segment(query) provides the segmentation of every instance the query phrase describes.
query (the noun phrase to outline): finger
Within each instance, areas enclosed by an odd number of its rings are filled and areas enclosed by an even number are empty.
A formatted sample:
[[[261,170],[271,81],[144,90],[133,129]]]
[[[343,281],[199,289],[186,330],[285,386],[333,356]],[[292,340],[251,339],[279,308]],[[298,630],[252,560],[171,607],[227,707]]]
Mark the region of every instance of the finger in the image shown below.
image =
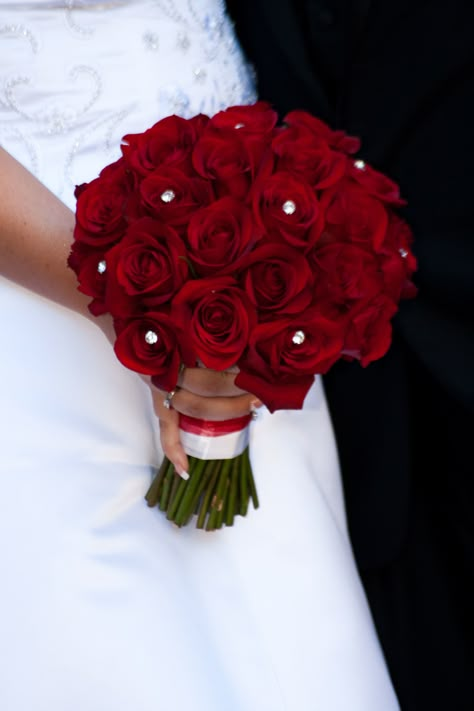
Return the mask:
[[[159,421],[160,435],[161,444],[165,455],[172,463],[179,475],[186,479],[189,477],[188,471],[189,465],[187,456],[181,444],[179,432],[179,413],[173,408],[166,408],[163,404],[167,394],[155,388],[152,388],[153,403],[155,411]]]
[[[180,375],[178,383],[181,388],[201,397],[232,397],[245,394],[245,391],[235,385],[236,372],[222,371],[216,371],[204,368],[184,368]]]
[[[173,397],[173,406],[174,410],[191,417],[216,421],[220,421],[244,416],[250,414],[253,409],[260,407],[262,403],[253,395],[248,393],[242,395],[230,397],[203,397],[195,394],[181,388]]]

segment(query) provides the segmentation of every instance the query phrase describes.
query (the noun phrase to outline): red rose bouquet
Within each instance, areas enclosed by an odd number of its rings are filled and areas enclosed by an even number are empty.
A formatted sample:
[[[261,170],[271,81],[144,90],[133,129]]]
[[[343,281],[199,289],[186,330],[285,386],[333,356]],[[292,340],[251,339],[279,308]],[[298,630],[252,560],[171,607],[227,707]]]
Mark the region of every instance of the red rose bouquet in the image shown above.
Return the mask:
[[[69,261],[78,278],[80,290],[93,298],[89,308],[96,315],[108,312],[114,317],[117,357],[127,367],[152,377],[153,384],[168,392],[175,388],[181,364],[223,370],[238,367],[237,385],[259,397],[269,409],[300,408],[316,374],[325,373],[339,358],[356,359],[364,366],[385,354],[391,342],[391,321],[400,300],[415,295],[411,277],[417,265],[411,250],[411,231],[394,210],[403,204],[396,184],[353,155],[360,149],[359,140],[333,129],[304,111],[287,114],[284,125],[278,126],[276,113],[264,102],[231,108],[210,118],[202,115],[187,120],[171,115],[141,134],[124,136],[121,159],[103,169],[98,179],[78,187],[75,239]],[[187,523],[197,512],[197,526],[210,529],[232,524],[235,515],[246,513],[250,498],[258,505],[247,453],[249,417],[215,424],[182,417],[180,423],[185,448],[190,456],[190,481],[180,479],[166,458],[146,497],[150,505],[158,505],[178,526]]]

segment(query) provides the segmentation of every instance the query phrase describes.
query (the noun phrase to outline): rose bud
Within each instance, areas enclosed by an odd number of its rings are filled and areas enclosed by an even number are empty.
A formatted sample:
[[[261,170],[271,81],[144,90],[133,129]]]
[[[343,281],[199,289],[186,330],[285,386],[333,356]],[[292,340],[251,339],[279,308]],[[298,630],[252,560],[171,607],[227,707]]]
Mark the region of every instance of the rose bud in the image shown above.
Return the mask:
[[[82,185],[76,188],[75,194],[77,198],[76,211],[76,222],[74,232],[74,236],[76,240],[98,248],[117,242],[124,235],[127,225],[127,221],[125,217],[125,208],[128,196],[128,189],[122,180],[116,180],[100,177],[87,184]]]
[[[282,242],[301,250],[307,251],[314,245],[321,233],[323,224],[320,205],[313,190],[310,185],[286,172],[279,172],[263,181],[254,195],[253,202],[254,212],[261,228],[271,240]]]
[[[252,247],[255,241],[256,228],[250,210],[240,202],[230,197],[225,197],[196,212],[191,218],[187,232],[190,258],[198,274],[205,276],[217,275],[221,271],[233,272],[239,269],[239,261]]]
[[[115,353],[122,364],[128,368],[140,373],[153,376],[153,381],[156,386],[164,390],[172,390],[176,385],[181,359],[173,321],[165,314],[150,312],[145,316],[122,322],[116,322],[117,339],[114,346]]]
[[[199,116],[190,121],[174,115],[159,121],[147,131],[137,134],[129,134],[123,137],[122,153],[129,168],[142,177],[162,166],[169,166],[178,167],[185,171],[191,169],[191,152],[196,141],[206,123],[206,117]]]
[[[336,187],[328,190],[323,196],[321,202],[324,210],[326,222],[325,230],[334,238],[343,241],[355,242],[371,251],[380,249],[388,226],[388,214],[386,208],[378,199],[374,198],[352,181],[345,180]]]
[[[195,353],[195,359],[201,361],[206,367],[221,371],[235,365],[242,355],[247,346],[252,329],[256,323],[256,314],[253,306],[243,290],[239,288],[236,280],[230,277],[218,277],[187,282],[173,300],[171,314],[181,333],[180,337],[186,345],[186,351]],[[193,366],[195,362],[185,364]]]
[[[397,307],[392,300],[381,294],[367,302],[358,303],[348,315],[344,347],[344,354],[360,360],[362,366],[366,367],[369,363],[384,356],[390,347],[392,336],[392,328],[390,320],[397,311]]]
[[[189,269],[186,259],[186,248],[177,233],[170,227],[147,217],[132,223],[123,241],[112,249],[107,256],[108,277],[107,284],[106,299],[110,312],[117,317],[129,316],[147,309],[155,310],[170,301],[179,290],[187,278]]]

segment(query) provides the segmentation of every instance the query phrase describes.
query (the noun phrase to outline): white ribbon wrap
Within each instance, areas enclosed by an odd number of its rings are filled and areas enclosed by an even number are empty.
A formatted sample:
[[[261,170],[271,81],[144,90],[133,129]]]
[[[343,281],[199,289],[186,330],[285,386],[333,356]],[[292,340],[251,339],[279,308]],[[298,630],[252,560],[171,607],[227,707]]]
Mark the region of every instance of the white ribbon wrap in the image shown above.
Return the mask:
[[[180,438],[184,449],[188,455],[201,459],[207,460],[228,459],[236,457],[243,453],[249,442],[249,426],[246,426],[244,429],[226,434],[210,436],[193,433],[180,429]]]

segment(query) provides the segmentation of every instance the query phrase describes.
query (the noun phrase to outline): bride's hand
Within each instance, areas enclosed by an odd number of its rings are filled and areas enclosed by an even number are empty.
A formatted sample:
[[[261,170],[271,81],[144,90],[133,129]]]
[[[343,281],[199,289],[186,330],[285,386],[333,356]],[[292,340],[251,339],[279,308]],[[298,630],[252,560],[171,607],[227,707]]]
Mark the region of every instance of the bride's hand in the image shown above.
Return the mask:
[[[253,395],[242,390],[235,385],[235,372],[218,372],[202,368],[185,368],[180,375],[175,393],[172,397],[170,409],[163,404],[168,394],[152,387],[154,409],[160,424],[160,438],[164,453],[173,464],[180,475],[188,472],[188,460],[180,441],[179,432],[179,413],[196,418],[216,421],[236,418],[249,414],[252,410],[261,406],[261,402]]]

